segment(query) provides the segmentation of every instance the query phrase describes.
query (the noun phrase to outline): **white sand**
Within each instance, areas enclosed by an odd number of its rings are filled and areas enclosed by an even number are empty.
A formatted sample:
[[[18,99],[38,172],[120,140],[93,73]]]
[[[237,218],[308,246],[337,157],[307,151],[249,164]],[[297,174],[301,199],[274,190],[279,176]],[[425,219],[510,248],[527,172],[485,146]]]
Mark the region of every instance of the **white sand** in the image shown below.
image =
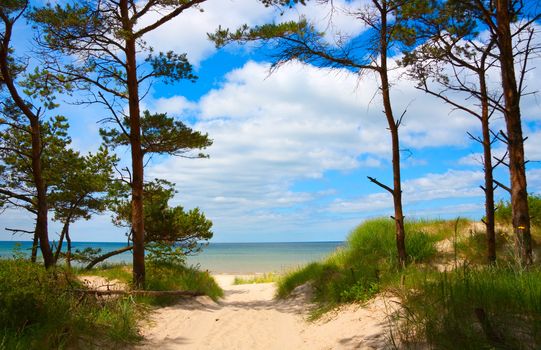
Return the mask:
[[[234,275],[216,275],[216,279],[225,292],[224,298],[217,304],[207,297],[191,299],[172,306],[158,309],[150,316],[150,323],[143,325],[142,332],[146,340],[135,349],[237,349],[276,349],[280,350],[297,349],[387,349],[387,306],[394,306],[380,297],[364,306],[349,305],[327,315],[315,322],[306,321],[309,305],[301,293],[292,299],[283,301],[273,299],[275,288],[273,283],[232,286]]]

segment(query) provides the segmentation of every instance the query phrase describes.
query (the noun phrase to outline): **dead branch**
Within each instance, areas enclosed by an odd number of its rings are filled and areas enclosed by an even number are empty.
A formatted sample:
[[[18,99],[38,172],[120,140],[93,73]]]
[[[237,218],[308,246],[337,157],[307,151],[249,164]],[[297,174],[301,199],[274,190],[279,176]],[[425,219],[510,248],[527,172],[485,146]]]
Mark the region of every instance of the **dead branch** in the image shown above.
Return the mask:
[[[368,176],[366,177],[373,183],[374,183],[379,186],[391,193],[393,196],[394,194],[394,190],[388,186],[380,182],[376,179],[372,177]]]
[[[510,193],[511,193],[511,189],[509,187],[494,179],[493,182],[499,187],[505,190]]]

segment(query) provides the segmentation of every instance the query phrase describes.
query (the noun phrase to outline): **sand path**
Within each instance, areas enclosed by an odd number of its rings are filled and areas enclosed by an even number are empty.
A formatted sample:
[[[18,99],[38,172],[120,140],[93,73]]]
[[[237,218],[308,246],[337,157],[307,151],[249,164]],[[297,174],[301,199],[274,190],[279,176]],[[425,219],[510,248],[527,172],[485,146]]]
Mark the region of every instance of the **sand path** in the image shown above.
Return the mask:
[[[296,349],[386,349],[386,326],[387,304],[380,298],[362,307],[351,305],[331,314],[316,322],[307,322],[306,318],[308,305],[300,295],[290,300],[282,301],[273,299],[275,288],[274,283],[242,285],[233,285],[234,275],[217,275],[216,279],[225,292],[225,296],[219,303],[215,303],[207,297],[200,297],[168,307],[158,309],[152,314],[150,322],[141,330],[146,340],[135,349],[236,349],[277,349],[281,350]]]

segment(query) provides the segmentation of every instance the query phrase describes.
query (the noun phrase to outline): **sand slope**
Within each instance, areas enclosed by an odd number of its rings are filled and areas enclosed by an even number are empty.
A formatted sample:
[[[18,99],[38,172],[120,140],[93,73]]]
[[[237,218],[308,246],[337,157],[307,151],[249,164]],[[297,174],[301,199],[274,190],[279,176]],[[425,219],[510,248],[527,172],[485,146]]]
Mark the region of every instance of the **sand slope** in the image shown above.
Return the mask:
[[[234,276],[226,275],[217,275],[216,279],[225,291],[225,297],[218,304],[206,297],[200,297],[168,307],[158,309],[152,314],[150,324],[144,324],[142,332],[146,340],[135,349],[274,349],[282,350],[293,349],[381,349],[388,348],[386,341],[386,318],[388,305],[380,297],[363,307],[351,305],[330,314],[316,322],[307,322],[306,318],[308,305],[302,296],[284,301],[273,300],[275,287],[273,283],[232,286]]]

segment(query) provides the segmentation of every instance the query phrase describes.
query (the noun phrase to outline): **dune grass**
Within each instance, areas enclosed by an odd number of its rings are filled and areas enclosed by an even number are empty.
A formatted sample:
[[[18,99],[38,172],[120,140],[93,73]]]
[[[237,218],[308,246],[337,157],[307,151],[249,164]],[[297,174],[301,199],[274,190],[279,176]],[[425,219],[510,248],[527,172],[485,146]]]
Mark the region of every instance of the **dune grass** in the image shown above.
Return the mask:
[[[246,277],[235,276],[235,278],[233,284],[236,285],[248,284],[269,283],[276,282],[280,279],[280,275],[275,273],[263,273],[265,274],[260,274],[252,276]]]
[[[488,267],[485,262],[486,240],[483,232],[474,232],[475,225],[466,220],[420,220],[406,224],[406,245],[410,261],[406,268],[398,269],[397,263],[393,221],[385,219],[374,219],[361,224],[350,235],[345,245],[320,262],[314,262],[287,274],[278,281],[278,297],[287,297],[298,286],[308,283],[312,286],[314,300],[318,306],[312,313],[312,317],[316,318],[329,309],[346,302],[362,302],[385,290],[402,299],[402,309],[395,315],[390,338],[400,342],[397,348],[464,349],[541,349],[541,267],[523,268],[513,257],[512,242],[506,234],[500,233],[498,239],[500,250],[498,265]],[[444,252],[437,252],[436,245],[440,240],[448,244]],[[438,272],[436,264],[447,266],[448,271]]]
[[[117,280],[130,285],[132,278],[132,269],[131,265],[120,263],[117,264],[101,264],[89,270],[84,269],[80,268],[72,268],[72,270],[75,274],[83,276],[91,275],[92,276],[98,276],[103,277],[109,280]]]
[[[400,280],[401,272],[397,264],[394,222],[389,219],[373,219],[365,222],[357,227],[349,236],[345,246],[333,253],[321,262],[315,262],[287,274],[278,281],[277,296],[281,298],[287,297],[296,287],[308,283],[312,284],[314,301],[318,302],[320,307],[314,315],[344,302],[360,302],[368,300],[383,288]],[[447,225],[435,220],[438,225],[433,225],[435,232],[429,233],[425,231],[426,221],[407,223],[406,229],[408,233],[406,243],[410,261],[419,263],[426,262],[433,258],[436,253],[435,243],[450,234],[447,229]]]
[[[146,280],[145,289],[154,291],[185,290],[196,291],[208,296],[216,301],[223,296],[223,291],[207,271],[201,271],[194,267],[189,267],[182,265],[170,263],[158,263],[148,262],[146,266]],[[82,275],[94,275],[103,277],[109,279],[116,279],[129,285],[131,284],[132,280],[131,266],[123,264],[113,264],[99,267],[88,271],[82,270],[77,272]],[[182,297],[174,296],[138,296],[136,300],[142,303],[152,305],[166,305],[177,301]]]
[[[139,338],[136,325],[139,311],[131,298],[117,298],[97,301],[93,296],[82,295],[75,290],[85,288],[69,272],[61,268],[46,270],[41,266],[24,260],[16,259],[14,260],[0,260],[0,330],[0,349],[47,349],[107,347],[136,342]],[[101,344],[95,343],[98,338]]]
[[[200,292],[216,301],[223,296],[223,291],[208,271],[201,271],[193,267],[187,267],[182,265],[161,263],[151,263],[147,265],[146,289],[159,291],[176,290],[187,290]],[[153,305],[166,305],[178,300],[178,297],[170,296],[162,296],[158,297],[140,297],[140,301]]]
[[[416,344],[427,342],[433,349],[541,349],[541,270],[537,268],[529,270],[522,270],[505,266],[503,267],[463,268],[443,273],[429,273],[412,280],[409,287],[404,289],[401,296],[404,303],[397,327],[397,334],[403,342],[404,348],[415,348]]]

